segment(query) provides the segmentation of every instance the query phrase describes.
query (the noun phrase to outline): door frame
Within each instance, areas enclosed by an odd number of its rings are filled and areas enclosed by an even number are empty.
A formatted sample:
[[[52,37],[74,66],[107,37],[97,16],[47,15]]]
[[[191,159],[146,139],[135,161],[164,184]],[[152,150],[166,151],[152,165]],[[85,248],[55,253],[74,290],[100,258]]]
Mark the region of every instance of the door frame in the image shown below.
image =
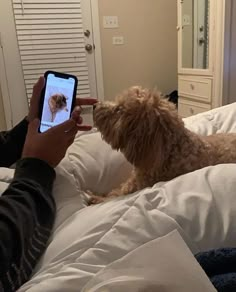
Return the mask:
[[[99,9],[98,0],[90,0],[91,8],[92,21],[93,35],[95,47],[94,55],[95,57],[95,71],[97,88],[98,98],[99,100],[103,101],[105,97],[104,96],[104,84],[103,73],[102,58],[101,41],[100,28]],[[84,0],[87,1],[89,0]]]
[[[99,24],[99,13],[98,0],[81,0],[82,11],[83,19],[83,26],[84,30],[90,30],[90,36],[85,38],[85,43],[94,45],[95,48],[93,49],[92,53],[87,53],[87,60],[88,68],[89,72],[93,72],[90,75],[90,80],[92,83],[91,89],[91,93],[92,97],[98,98],[100,100],[104,100],[104,89],[103,78],[102,61],[101,42]],[[95,72],[92,71],[94,68]],[[93,85],[97,85],[94,87]]]

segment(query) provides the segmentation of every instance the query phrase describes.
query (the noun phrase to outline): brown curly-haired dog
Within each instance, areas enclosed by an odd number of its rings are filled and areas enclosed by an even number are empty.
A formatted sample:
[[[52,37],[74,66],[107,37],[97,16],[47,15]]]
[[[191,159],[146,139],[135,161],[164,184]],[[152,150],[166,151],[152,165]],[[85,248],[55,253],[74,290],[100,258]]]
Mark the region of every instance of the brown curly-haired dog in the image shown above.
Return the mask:
[[[236,134],[217,134],[209,136],[200,136],[185,128],[182,119],[178,116],[177,111],[174,105],[166,100],[161,98],[158,92],[138,87],[133,87],[117,97],[115,103],[107,102],[97,104],[94,114],[95,125],[101,133],[104,140],[111,145],[113,149],[120,150],[126,158],[134,167],[133,171],[129,179],[118,189],[111,192],[104,197],[92,196],[91,203],[97,203],[102,201],[106,198],[129,194],[136,191],[155,184],[160,181],[168,181],[178,176],[207,166],[225,163],[236,163]]]

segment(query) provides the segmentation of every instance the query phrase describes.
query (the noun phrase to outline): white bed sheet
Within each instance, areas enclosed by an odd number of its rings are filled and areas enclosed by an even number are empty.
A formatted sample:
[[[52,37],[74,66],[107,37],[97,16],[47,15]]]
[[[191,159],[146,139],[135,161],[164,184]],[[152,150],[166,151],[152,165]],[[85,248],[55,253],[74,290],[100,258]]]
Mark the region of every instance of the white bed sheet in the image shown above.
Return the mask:
[[[147,188],[137,193],[96,206],[86,207],[86,202],[83,198],[83,191],[91,187],[93,191],[100,192],[108,191],[116,186],[128,176],[131,167],[120,153],[111,150],[109,146],[102,141],[99,133],[94,132],[89,134],[79,135],[67,154],[65,158],[57,169],[58,177],[55,184],[54,193],[57,203],[58,213],[53,236],[49,245],[31,280],[18,291],[81,291],[90,280],[105,267],[120,259],[136,249],[175,230],[179,232],[192,253],[218,247],[236,245],[236,205],[231,203],[235,201],[236,164],[221,165],[205,168],[182,176],[166,183],[158,183],[151,188]],[[219,132],[236,132],[236,103],[200,115],[185,119],[186,126],[200,134],[209,134]],[[0,170],[0,176],[3,183],[2,190],[6,187],[5,183],[9,180],[11,173],[6,177],[4,170]],[[157,265],[157,270],[161,267]]]
[[[182,238],[176,230],[164,236],[153,240],[132,251],[122,258],[112,263],[102,270],[91,280],[81,292],[120,292],[122,291],[137,292],[143,291],[150,292],[164,291],[173,292],[179,291],[184,292],[212,292],[216,291],[192,255]]]

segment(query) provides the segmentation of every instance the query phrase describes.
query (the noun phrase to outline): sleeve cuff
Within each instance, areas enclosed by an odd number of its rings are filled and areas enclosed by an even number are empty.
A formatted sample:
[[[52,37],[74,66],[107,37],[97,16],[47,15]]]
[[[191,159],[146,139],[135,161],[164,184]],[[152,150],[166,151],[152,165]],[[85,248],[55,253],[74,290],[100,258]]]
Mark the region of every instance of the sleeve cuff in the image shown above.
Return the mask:
[[[48,189],[52,189],[53,183],[56,175],[54,169],[45,162],[39,159],[33,158],[26,158],[19,160],[16,165],[16,168],[14,178],[30,179],[38,183],[43,187]]]

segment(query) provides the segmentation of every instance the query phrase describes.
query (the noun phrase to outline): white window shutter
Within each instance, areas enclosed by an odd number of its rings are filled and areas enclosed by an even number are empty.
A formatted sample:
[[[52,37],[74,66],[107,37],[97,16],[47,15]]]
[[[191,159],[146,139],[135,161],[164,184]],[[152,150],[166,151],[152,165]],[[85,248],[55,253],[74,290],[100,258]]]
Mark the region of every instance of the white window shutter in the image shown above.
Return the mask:
[[[38,77],[48,70],[52,70],[76,75],[79,81],[77,94],[81,97],[90,97],[89,75],[86,56],[84,34],[82,19],[81,0],[12,0],[14,13],[17,37],[23,72],[28,99],[31,97],[33,84],[37,81]]]

